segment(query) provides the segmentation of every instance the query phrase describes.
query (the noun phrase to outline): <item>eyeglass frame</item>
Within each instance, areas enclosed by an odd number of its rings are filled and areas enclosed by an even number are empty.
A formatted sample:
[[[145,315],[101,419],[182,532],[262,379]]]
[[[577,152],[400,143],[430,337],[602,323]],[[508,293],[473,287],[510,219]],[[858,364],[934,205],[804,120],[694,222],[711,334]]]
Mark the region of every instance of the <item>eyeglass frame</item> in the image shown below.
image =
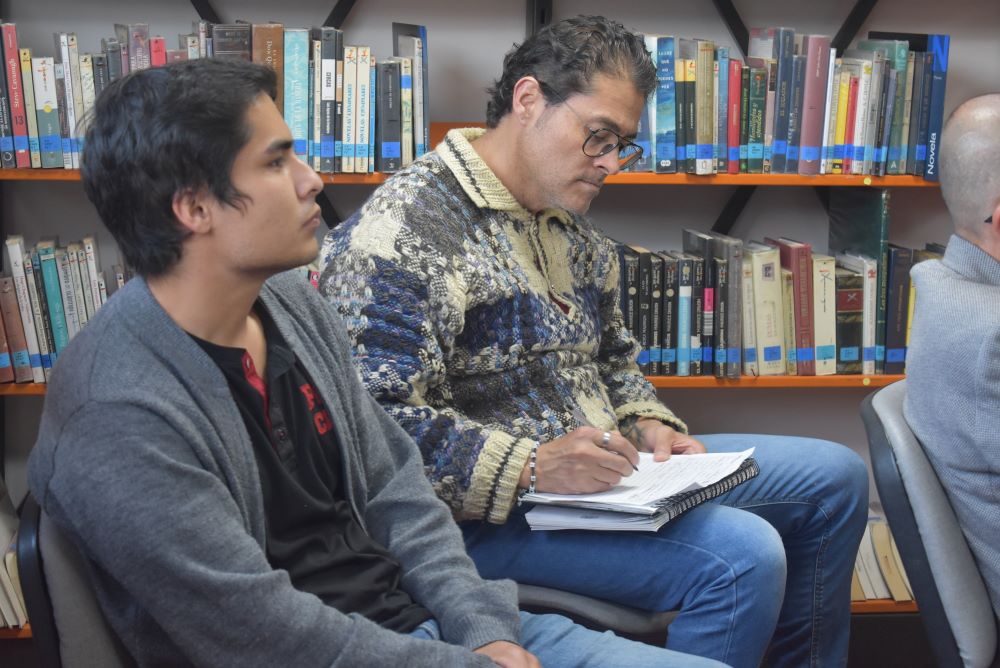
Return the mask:
[[[624,163],[619,163],[618,170],[623,171],[642,159],[645,150],[638,144],[624,137],[616,131],[606,127],[592,128],[574,108],[550,85],[536,79],[543,93],[547,91],[560,103],[566,106],[574,114],[589,133],[581,146],[581,150],[586,157],[593,158],[599,158],[616,150],[620,153],[626,148],[632,148],[636,152],[629,156]],[[600,132],[608,132],[617,138],[617,142],[596,155],[592,155],[586,151],[586,144]]]

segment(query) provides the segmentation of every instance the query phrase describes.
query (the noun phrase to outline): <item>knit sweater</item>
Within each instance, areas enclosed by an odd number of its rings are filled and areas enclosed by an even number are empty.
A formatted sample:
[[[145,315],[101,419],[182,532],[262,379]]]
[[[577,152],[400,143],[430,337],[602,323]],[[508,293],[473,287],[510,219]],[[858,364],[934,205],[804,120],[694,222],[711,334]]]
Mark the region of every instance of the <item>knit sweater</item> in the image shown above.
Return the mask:
[[[439,496],[451,505],[457,516],[503,523],[516,500],[517,482],[534,444],[548,442],[586,424],[612,430],[629,415],[657,418],[684,432],[687,427],[656,399],[655,392],[634,363],[640,348],[625,328],[619,305],[619,268],[615,246],[583,217],[555,208],[533,214],[521,206],[469,144],[482,129],[451,130],[436,150],[387,180],[356,214],[328,234],[320,260],[326,264],[319,287],[345,318],[363,381],[382,406],[412,435],[422,452],[425,470]]]
[[[223,374],[208,355],[164,312],[140,277],[125,285],[67,347],[54,371],[29,469],[30,488],[45,510],[85,554],[99,600],[110,623],[140,665],[281,666],[490,666],[491,660],[470,650],[495,640],[517,641],[518,620],[514,587],[510,581],[483,582],[465,552],[458,529],[422,474],[420,457],[410,438],[372,401],[358,381],[339,318],[300,275],[284,274],[268,280],[259,297],[288,345],[302,363],[332,417],[341,457],[344,494],[361,526],[399,561],[402,571],[401,587],[436,616],[448,645],[387,631],[357,614],[346,615],[292,586],[287,572],[271,568],[265,552],[265,515],[259,474],[249,434]]]

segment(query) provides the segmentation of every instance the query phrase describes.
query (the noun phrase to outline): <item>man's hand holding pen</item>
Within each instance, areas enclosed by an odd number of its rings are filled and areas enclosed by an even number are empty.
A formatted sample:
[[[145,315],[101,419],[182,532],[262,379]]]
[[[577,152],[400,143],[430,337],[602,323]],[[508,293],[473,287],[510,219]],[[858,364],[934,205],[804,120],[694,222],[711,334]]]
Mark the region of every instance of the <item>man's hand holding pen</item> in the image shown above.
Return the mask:
[[[694,438],[675,429],[655,419],[632,416],[623,420],[621,432],[624,437],[640,451],[654,452],[654,460],[658,462],[665,461],[673,454],[699,454],[707,452],[705,446]]]
[[[537,451],[536,472],[536,491],[566,494],[590,493],[608,490],[634,471],[638,463],[638,451],[626,438],[616,431],[606,431],[592,426],[582,426],[552,441],[540,445]],[[519,487],[528,488],[530,473],[526,465],[519,478]]]

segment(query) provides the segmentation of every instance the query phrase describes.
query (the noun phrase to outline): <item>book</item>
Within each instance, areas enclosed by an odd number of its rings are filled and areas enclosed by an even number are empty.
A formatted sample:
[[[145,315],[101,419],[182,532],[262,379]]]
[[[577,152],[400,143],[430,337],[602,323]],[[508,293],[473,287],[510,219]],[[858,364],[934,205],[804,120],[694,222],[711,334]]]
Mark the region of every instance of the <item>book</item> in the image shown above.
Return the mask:
[[[32,307],[25,265],[25,258],[23,237],[19,235],[12,235],[7,238],[6,243],[15,290],[29,358],[33,381],[37,383],[44,383],[46,379],[43,369],[43,363],[35,320],[35,313]],[[28,264],[30,268],[30,259]]]
[[[678,118],[677,111],[679,107],[678,95],[681,91],[676,88],[676,76],[683,70],[675,60],[675,38],[671,36],[658,36],[656,40],[657,87],[655,97],[654,171],[658,173],[675,173],[678,169]]]
[[[3,610],[4,617],[8,617],[8,626],[15,627],[23,627],[27,621],[26,615],[21,603],[21,598],[14,586],[6,567],[6,558],[0,565],[0,606]],[[0,479],[0,549],[5,555],[12,539],[17,530],[18,518],[5,484]]]
[[[634,322],[634,329],[630,330],[633,336],[638,342],[640,346],[640,352],[636,361],[642,373],[648,375],[650,371],[650,357],[652,322],[652,312],[651,308],[652,294],[652,253],[647,248],[632,244],[627,244],[637,258],[636,271],[636,314]]]
[[[743,244],[741,240],[714,231],[708,233],[712,238],[712,255],[717,258],[722,258],[726,261],[727,269],[726,276],[728,280],[724,284],[716,282],[716,295],[717,301],[724,299],[726,303],[726,321],[720,325],[725,331],[725,341],[720,343],[716,334],[716,363],[717,377],[719,365],[723,365],[725,378],[738,378],[741,374],[742,335],[741,324],[741,295]]]
[[[806,55],[793,55],[792,88],[789,103],[788,129],[787,134],[786,161],[784,169],[785,173],[798,173],[798,165],[801,136],[801,119],[803,108],[803,102],[806,68]]]
[[[871,540],[879,570],[893,600],[897,602],[908,602],[913,600],[912,594],[898,566],[893,553],[892,545],[893,541],[889,526],[884,517],[876,516],[869,519]]]
[[[813,309],[813,279],[811,245],[783,237],[776,240],[767,237],[764,242],[778,247],[782,269],[787,269],[792,272],[793,291],[792,300],[794,319],[794,338],[796,369],[797,375],[816,375]]]
[[[731,174],[739,173],[740,165],[740,130],[742,114],[742,64],[736,57],[729,60],[728,90],[727,97],[728,103],[727,126],[727,172]]]
[[[774,138],[772,152],[771,167],[772,173],[784,173],[786,169],[788,131],[792,100],[793,65],[795,34],[793,29],[784,27],[776,27],[774,33],[772,57],[777,61],[777,76],[775,94],[775,107]]]
[[[814,253],[812,257],[813,275],[812,281],[813,289],[813,308],[814,340],[816,375],[831,375],[836,373],[836,327],[837,319],[836,306],[835,261],[832,256]]]
[[[830,48],[831,38],[827,35],[805,35],[807,54],[805,66],[798,170],[798,174],[811,175],[820,174],[820,162],[822,155],[824,120],[825,116],[830,64]]]
[[[662,252],[657,254],[661,257],[663,270],[661,307],[660,348],[660,374],[666,376],[676,375],[677,347],[676,337],[677,325],[677,302],[678,278],[677,259],[668,253]]]
[[[251,61],[265,65],[276,71],[276,95],[274,101],[279,113],[284,114],[284,24],[271,22],[269,23],[251,24]]]
[[[861,276],[863,288],[862,306],[861,352],[861,362],[860,373],[869,374],[875,374],[876,344],[876,321],[878,290],[878,268],[875,260],[866,256],[847,253],[841,253],[836,256],[836,260],[839,265]]]
[[[932,74],[931,79],[927,137],[926,142],[925,167],[922,173],[925,179],[932,181],[939,180],[938,160],[939,146],[944,120],[945,95],[950,45],[950,36],[945,34],[901,33],[893,32],[868,31],[868,39],[906,41],[912,50],[932,53]]]
[[[829,222],[829,252],[836,254],[847,253],[865,256],[875,260],[878,272],[875,299],[875,328],[874,373],[884,373],[885,361],[885,325],[887,298],[887,253],[890,216],[889,211],[890,189],[877,189],[836,187],[830,189]]]
[[[211,38],[214,57],[233,58],[252,61],[252,25],[248,23],[215,24],[212,28]],[[126,44],[119,33],[118,39],[121,44]]]
[[[355,145],[355,172],[364,173],[368,171],[368,160],[369,134],[372,129],[369,125],[370,115],[369,106],[370,100],[369,87],[370,83],[371,53],[370,46],[358,46],[357,51],[357,76],[356,89],[357,111],[355,126],[357,134]],[[414,149],[412,120],[411,116],[410,138],[405,146],[409,146],[409,158],[412,163]],[[403,105],[406,103],[406,91],[403,90]],[[412,83],[411,84],[411,113],[412,115]],[[412,72],[409,77],[412,82]],[[406,163],[404,154],[404,166]]]
[[[406,167],[413,162],[413,114],[412,81],[412,59],[400,57],[400,88],[401,136],[402,166]]]
[[[744,322],[744,329],[755,329],[755,353],[759,375],[779,375],[785,373],[784,318],[784,308],[782,294],[780,257],[778,249],[772,246],[751,241],[744,245],[744,265],[750,267],[751,281],[751,298],[754,303],[753,311],[754,315],[753,320]]]
[[[715,148],[714,154],[716,163],[715,168],[715,173],[726,173],[728,169],[727,128],[728,122],[729,48],[720,46],[717,50],[716,57],[716,125]]]
[[[879,567],[879,562],[875,552],[871,537],[872,524],[870,520],[866,526],[865,531],[859,547],[859,558],[865,572],[870,580],[871,592],[866,591],[866,597],[880,599],[890,599],[891,595]]]
[[[755,309],[753,289],[753,271],[749,255],[744,247],[744,257],[742,265],[742,276],[741,280],[742,292],[741,298],[742,310],[741,316],[743,325],[742,330],[742,373],[747,376],[755,377],[760,375],[758,361],[755,322]]]
[[[18,383],[33,381],[32,369],[24,327],[22,321],[13,278],[9,276],[0,277],[0,313],[2,317],[6,336],[6,340],[14,376],[14,381]]]
[[[12,353],[11,344],[9,343],[5,324],[2,317],[0,317],[0,383],[9,383],[15,381],[15,373],[14,360]],[[24,353],[20,346],[20,341],[17,341],[19,347],[15,350],[17,355],[22,361]],[[2,308],[0,308],[0,313],[2,313]]]
[[[691,352],[693,269],[693,258],[685,253],[675,251],[670,254],[677,260],[676,307],[676,327],[677,361],[676,376],[691,376]]]
[[[703,351],[704,345],[702,339],[705,313],[704,308],[706,277],[705,273],[706,264],[701,254],[685,252],[686,256],[691,259],[692,267],[691,316],[691,346],[690,351],[691,375],[700,375],[704,373]]]
[[[421,133],[427,143],[424,148],[429,151],[434,147],[429,145],[430,131],[430,95],[428,38],[426,26],[421,25],[392,22],[393,56],[402,57],[408,55],[403,52],[405,45],[403,38],[407,37],[420,39],[420,60],[413,56],[412,66],[414,70],[419,69],[422,98],[420,102],[422,108],[419,115],[423,126]],[[418,113],[414,111],[414,119],[418,119]]]
[[[715,57],[715,43],[709,40],[699,39],[696,43],[695,118],[695,173],[701,175],[713,174],[715,170],[713,152],[715,123],[714,84],[713,76]]]
[[[902,374],[905,368],[906,348],[906,324],[908,310],[910,273],[912,262],[912,250],[895,244],[888,244],[886,329],[885,340],[885,374]]]
[[[11,109],[11,103],[9,97],[7,65],[6,60],[0,71],[0,167],[7,169],[17,168],[14,128],[12,124]]]
[[[830,173],[831,164],[835,142],[836,128],[836,114],[838,106],[840,67],[835,55],[836,49],[829,49],[826,97],[823,128],[821,134],[820,168],[818,173],[823,174]]]
[[[309,54],[309,31],[305,29],[285,29],[283,37],[284,55],[284,118],[292,134],[294,154],[301,160],[308,162],[309,113],[308,100],[310,81],[308,72]]]
[[[768,86],[767,77],[768,72],[766,68],[749,67],[749,82],[747,122],[747,173],[763,173],[764,146],[764,119],[766,111],[765,106]]]
[[[30,165],[33,168],[42,168],[41,158],[40,139],[33,79],[33,71],[31,59],[31,50],[27,48],[20,48],[19,53],[19,58],[25,102],[25,110],[28,129],[28,134]]]
[[[716,294],[715,274],[712,262],[712,238],[710,234],[691,228],[685,228],[682,233],[682,248],[684,252],[701,261],[703,266],[704,284],[702,292],[702,319],[700,365],[702,375],[712,375],[713,371],[714,349],[714,329]]]
[[[730,345],[728,337],[729,331],[727,326],[730,318],[730,310],[734,307],[729,297],[730,270],[727,258],[713,255],[712,264],[716,289],[715,300],[716,309],[713,324],[713,334],[715,346],[712,365],[714,376],[718,378],[724,378],[727,374],[726,362]]]
[[[652,453],[640,453],[638,470],[610,490],[600,493],[567,495],[539,492],[523,494],[521,501],[537,504],[526,516],[532,530],[572,529],[654,531],[694,507],[717,496],[754,477],[759,471],[751,449],[735,453],[711,453],[692,455],[676,455],[664,462],[654,462]]]
[[[376,80],[378,89],[376,119],[376,141],[377,145],[376,170],[385,173],[393,172],[401,169],[401,119],[399,90],[400,62],[391,60],[380,60],[377,65],[378,73]]]
[[[62,353],[69,341],[69,330],[67,324],[55,255],[55,244],[49,241],[36,244],[41,272],[40,276],[44,290],[45,302],[48,306],[49,320],[54,342],[56,354]]]
[[[836,347],[837,351],[836,374],[862,374],[862,363],[861,358],[864,336],[864,278],[860,272],[854,271],[839,265],[835,271],[836,295]]]
[[[412,120],[414,140],[414,158],[418,158],[428,150],[429,139],[425,134],[424,108],[423,69],[423,43],[419,37],[410,35],[399,35],[397,39],[397,47],[400,57],[409,58],[412,64]],[[648,152],[648,144],[644,149]]]
[[[28,168],[32,166],[29,144],[29,126],[22,77],[21,60],[15,23],[5,22],[0,27],[4,64],[6,71],[6,79],[15,162],[17,168]]]

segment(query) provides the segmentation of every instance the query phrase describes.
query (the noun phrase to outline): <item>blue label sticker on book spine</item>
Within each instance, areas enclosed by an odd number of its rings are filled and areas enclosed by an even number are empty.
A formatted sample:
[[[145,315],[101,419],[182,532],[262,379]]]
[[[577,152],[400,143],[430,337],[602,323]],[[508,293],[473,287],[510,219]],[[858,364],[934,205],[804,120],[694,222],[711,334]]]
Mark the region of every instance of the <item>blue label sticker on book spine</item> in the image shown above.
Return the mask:
[[[293,142],[293,150],[297,155],[302,156],[307,154],[308,145],[306,139],[295,139]]]
[[[767,160],[772,160],[772,155],[773,149],[772,145],[764,145],[763,158]]]
[[[886,362],[904,362],[905,358],[906,348],[891,348],[886,350]]]
[[[50,369],[54,362],[51,354],[41,354],[41,365],[43,369]]]
[[[713,362],[714,353],[714,349],[710,347],[702,347],[702,363],[709,363]]]
[[[335,142],[331,140],[324,140],[320,142],[320,158],[335,158]]]
[[[781,360],[781,346],[768,346],[763,349],[765,363],[766,362],[776,362]]]
[[[25,151],[29,150],[28,136],[14,136],[14,144],[15,150],[20,151]]]
[[[69,138],[61,138],[61,152],[65,155],[72,155],[72,144]]]
[[[900,160],[902,155],[902,151],[900,146],[894,146],[889,148],[888,153],[888,159],[892,161],[896,161]]]
[[[841,160],[844,158],[846,152],[846,148],[844,144],[839,144],[834,147],[833,154],[834,159]]]
[[[650,348],[649,353],[650,363],[660,363],[662,359],[662,353],[660,348]]]
[[[384,158],[401,158],[401,142],[382,142],[381,147],[381,156]]]
[[[876,345],[875,350],[875,361],[885,361],[885,346],[881,345]]]
[[[14,151],[14,143],[13,138],[8,136],[9,137],[0,137],[0,150],[7,152]]]
[[[650,359],[649,349],[641,349],[635,361],[640,365],[645,365],[649,363]]]
[[[739,150],[740,160],[744,160],[748,159],[749,152],[749,148],[747,144],[741,144]]]
[[[859,348],[855,346],[850,346],[840,348],[840,361],[845,362],[856,362],[859,358]]]
[[[335,157],[343,157],[343,142],[340,140],[335,140]]]
[[[711,144],[698,144],[696,147],[696,159],[705,160],[710,159],[713,157]]]
[[[31,367],[36,368],[40,368],[42,365],[42,359],[40,354],[31,354],[29,357],[29,362]]]
[[[16,367],[32,366],[31,359],[26,349],[21,351],[17,351],[13,353],[13,362]],[[40,359],[39,364],[40,366]]]
[[[401,75],[400,79],[401,89],[412,88],[412,75]]]
[[[740,348],[728,348],[726,351],[727,355],[726,358],[726,362],[731,364],[736,363],[737,365],[740,361],[741,356],[741,352]]]
[[[772,146],[773,156],[783,156],[786,154],[788,147],[787,140],[774,140]]]
[[[748,159],[763,159],[763,144],[759,143],[748,143]]]
[[[679,161],[686,160],[686,147],[683,145],[677,145],[676,148],[676,159]]]
[[[33,136],[28,139],[29,146],[29,150],[33,153],[39,152],[40,148],[40,143],[38,138]]]
[[[876,351],[875,347],[863,347],[863,361],[872,361],[872,362],[876,360]]]
[[[860,161],[864,160],[865,156],[865,148],[862,144],[861,146],[854,146],[853,151],[853,160]]]
[[[11,358],[9,353],[5,352],[0,354],[0,369],[10,368],[11,364]]]
[[[816,146],[802,146],[800,155],[802,160],[809,161],[815,161],[820,159],[820,147]]]
[[[836,345],[823,345],[816,347],[816,359],[820,361],[828,361],[836,359]]]
[[[786,352],[786,357],[787,361],[793,363],[797,361],[796,352],[796,348],[788,348]]]
[[[676,363],[676,349],[672,348],[667,348],[665,349],[661,349],[661,362],[666,363]]]
[[[815,357],[815,349],[812,347],[807,347],[805,348],[798,348],[796,353],[797,357],[797,361],[814,361]]]
[[[915,159],[919,161],[926,159],[927,148],[926,144],[917,144],[915,154]]]
[[[358,158],[367,160],[368,156],[368,144],[358,144],[356,147],[356,157]]]
[[[728,148],[728,160],[734,162],[738,161],[740,156],[740,152],[739,147],[733,146]]]
[[[45,152],[61,152],[63,149],[63,144],[59,135],[45,135],[40,138],[41,150]]]

